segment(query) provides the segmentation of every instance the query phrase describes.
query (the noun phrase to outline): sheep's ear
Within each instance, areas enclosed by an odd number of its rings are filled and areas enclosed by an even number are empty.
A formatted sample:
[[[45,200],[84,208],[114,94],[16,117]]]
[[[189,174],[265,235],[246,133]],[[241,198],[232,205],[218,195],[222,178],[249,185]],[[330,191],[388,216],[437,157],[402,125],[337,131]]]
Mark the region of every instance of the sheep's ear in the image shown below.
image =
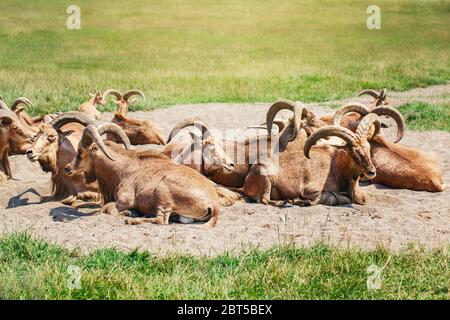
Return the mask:
[[[69,136],[75,132],[74,130],[67,130],[69,131],[59,132],[59,134],[60,134],[62,138],[65,138]]]

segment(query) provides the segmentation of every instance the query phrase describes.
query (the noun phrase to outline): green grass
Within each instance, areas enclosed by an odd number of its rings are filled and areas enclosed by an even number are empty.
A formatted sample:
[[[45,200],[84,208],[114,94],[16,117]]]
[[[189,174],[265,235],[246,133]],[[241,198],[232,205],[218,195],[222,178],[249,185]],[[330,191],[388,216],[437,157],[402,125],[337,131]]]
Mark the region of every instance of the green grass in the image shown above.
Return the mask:
[[[440,105],[431,104],[423,103],[410,103],[399,106],[399,111],[404,115],[407,125],[408,129],[417,130],[439,130],[450,131],[450,104]]]
[[[368,299],[450,299],[450,259],[447,250],[426,251],[411,247],[403,253],[394,254],[384,249],[369,251],[339,249],[320,244],[310,248],[278,247],[265,251],[257,249],[237,254],[223,254],[214,258],[185,256],[157,257],[145,252],[124,253],[113,249],[101,249],[84,256],[77,251],[68,251],[41,240],[36,240],[23,232],[0,237],[0,299],[156,299]],[[373,264],[381,267],[381,290],[367,290],[368,267]],[[80,288],[69,289],[67,285],[71,280],[67,271],[70,265],[81,267]]]
[[[136,104],[135,109],[149,109],[168,104],[212,102],[269,102],[281,98],[308,101],[324,101],[353,95],[363,88],[388,88],[392,90],[404,90],[414,87],[442,83],[450,79],[450,1],[377,0],[381,10],[382,30],[368,30],[366,25],[368,1],[296,0],[247,0],[177,0],[157,1],[79,0],[75,3],[81,7],[82,30],[66,30],[65,23],[67,18],[66,9],[71,2],[51,0],[2,0],[0,6],[0,94],[9,103],[18,96],[29,96],[36,104],[33,114],[76,109],[92,89],[112,87],[122,90],[137,88],[144,90],[149,99],[144,103]]]

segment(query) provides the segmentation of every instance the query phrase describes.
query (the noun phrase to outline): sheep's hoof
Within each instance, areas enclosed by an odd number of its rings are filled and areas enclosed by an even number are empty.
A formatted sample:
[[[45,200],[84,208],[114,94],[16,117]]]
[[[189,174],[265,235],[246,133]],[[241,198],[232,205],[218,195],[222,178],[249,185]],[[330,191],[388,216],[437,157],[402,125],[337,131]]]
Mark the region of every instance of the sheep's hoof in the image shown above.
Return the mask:
[[[286,200],[269,200],[268,203],[269,205],[277,207],[283,207],[289,202]]]
[[[125,224],[130,225],[137,225],[142,223],[143,222],[136,220],[138,219],[126,219],[125,222]]]
[[[68,196],[68,197],[60,201],[62,204],[66,205],[70,205],[77,199],[76,196]]]

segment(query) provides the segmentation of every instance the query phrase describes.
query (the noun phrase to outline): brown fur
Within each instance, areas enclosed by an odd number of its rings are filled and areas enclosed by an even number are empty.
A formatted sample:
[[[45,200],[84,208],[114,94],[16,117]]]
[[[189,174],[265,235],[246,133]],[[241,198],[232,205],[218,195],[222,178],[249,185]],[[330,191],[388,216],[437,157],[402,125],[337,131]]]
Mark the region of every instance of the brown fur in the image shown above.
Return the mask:
[[[213,183],[194,170],[173,162],[167,157],[155,151],[149,151],[143,152],[126,150],[114,143],[106,140],[105,144],[115,161],[110,160],[103,152],[99,151],[97,145],[93,143],[87,149],[79,144],[77,157],[67,167],[68,174],[84,173],[88,182],[97,179],[106,204],[101,211],[116,214],[123,214],[130,210],[135,210],[144,215],[155,214],[154,218],[127,219],[127,223],[134,224],[145,222],[150,222],[158,224],[168,224],[171,212],[200,221],[209,220],[206,227],[213,227],[216,223],[219,211],[219,199]]]
[[[417,149],[393,143],[379,135],[370,141],[371,149],[371,157],[377,171],[377,175],[371,182],[394,188],[433,192],[440,192],[444,190],[443,175],[438,160],[434,157]],[[355,132],[361,117],[358,113],[349,113],[343,117],[341,125]],[[333,120],[333,115],[328,115],[321,118],[324,122],[332,124]]]
[[[433,156],[416,149],[393,143],[380,136],[376,136],[371,143],[371,152],[372,160],[377,169],[377,176],[370,182],[389,186],[393,188],[408,189],[420,191],[437,192],[442,192],[445,188],[442,171],[438,160]]]
[[[362,204],[366,203],[366,196],[359,187],[358,182],[361,176],[374,174],[375,169],[370,159],[370,145],[364,137],[354,142],[354,146],[347,145],[341,148],[325,145],[315,145],[311,150],[311,159],[306,158],[303,149],[308,134],[302,129],[296,140],[288,144],[285,150],[279,154],[279,163],[271,159],[253,165],[247,177],[243,189],[245,195],[258,200],[265,204],[274,204],[273,200],[287,200],[299,205],[313,205],[319,203],[330,205],[343,204],[351,202]]]
[[[2,176],[4,181],[6,177],[12,178],[12,174],[8,157],[10,155],[21,154],[25,154],[27,150],[31,144],[33,133],[28,131],[21,123],[18,119],[12,121],[6,118],[2,118],[4,119],[0,119],[0,170],[3,174]]]
[[[51,198],[55,200],[62,200],[70,196],[74,196],[78,196],[82,198],[87,195],[89,200],[99,201],[98,187],[96,182],[88,183],[87,185],[82,175],[67,177],[64,174],[64,168],[76,155],[76,148],[81,137],[84,126],[74,123],[69,123],[62,127],[59,133],[50,124],[42,124],[39,132],[33,144],[27,152],[28,158],[32,161],[38,161],[43,171],[51,173],[52,191]],[[75,197],[71,199],[75,201]]]
[[[115,123],[121,127],[126,133],[130,140],[131,144],[136,145],[152,144],[161,145],[165,145],[165,141],[163,136],[162,131],[159,127],[150,121],[146,120],[137,119],[129,118],[124,114],[117,112],[111,122]],[[113,141],[117,141],[114,135],[109,134],[107,138]]]
[[[101,118],[101,114],[97,109],[97,105],[102,105],[104,104],[102,94],[96,91],[94,94],[90,94],[91,98],[87,101],[80,105],[79,110],[79,111],[84,113],[96,120],[100,120]]]

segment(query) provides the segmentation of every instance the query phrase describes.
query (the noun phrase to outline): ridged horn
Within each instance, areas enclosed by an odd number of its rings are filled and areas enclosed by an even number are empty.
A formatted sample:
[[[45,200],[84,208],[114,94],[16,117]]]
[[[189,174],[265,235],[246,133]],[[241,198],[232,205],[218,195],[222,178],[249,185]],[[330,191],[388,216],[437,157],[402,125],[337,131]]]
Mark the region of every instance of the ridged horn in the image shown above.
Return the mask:
[[[367,89],[362,91],[357,95],[360,96],[365,95],[369,95],[376,99],[379,98],[379,93],[377,91],[369,89]]]
[[[190,126],[199,127],[201,127],[200,128],[202,132],[202,139],[206,138],[211,135],[211,132],[207,126],[200,118],[196,117],[193,117],[186,119],[179,122],[172,130],[169,135],[167,140],[167,144],[183,129]]]
[[[113,123],[105,123],[97,127],[93,125],[88,125],[83,132],[82,138],[80,141],[80,145],[84,148],[88,148],[92,143],[96,143],[100,149],[110,160],[115,161],[115,159],[109,154],[108,150],[101,137],[102,134],[107,133],[111,133],[116,135],[121,141],[124,145],[127,150],[131,149],[131,144],[128,138],[122,128],[117,125]]]
[[[131,97],[135,95],[142,97],[144,100],[145,98],[145,96],[143,92],[139,90],[130,90],[123,95],[123,99],[126,101],[128,101],[130,97]]]
[[[122,95],[118,90],[112,89],[107,89],[103,94],[103,99],[106,99],[107,96],[112,95],[117,99],[117,100],[122,99]]]
[[[309,153],[311,148],[321,139],[331,136],[335,136],[340,138],[344,140],[348,144],[352,145],[357,138],[353,132],[346,128],[338,126],[330,125],[329,126],[325,126],[318,129],[311,134],[306,141],[304,147],[304,152],[305,156],[309,159],[310,157]]]
[[[406,128],[405,121],[403,115],[397,110],[391,107],[387,106],[378,106],[380,107],[375,107],[372,111],[372,113],[374,113],[378,115],[383,115],[388,116],[394,119],[397,125],[397,135],[395,140],[394,143],[396,143],[400,141],[404,135]]]
[[[346,104],[336,111],[333,117],[333,124],[337,126],[340,126],[343,116],[351,112],[355,112],[363,116],[368,115],[366,114],[370,113],[369,109],[363,104],[359,103],[348,103],[350,104]]]
[[[84,113],[80,112],[67,112],[62,114],[57,117],[52,121],[49,123],[56,129],[54,130],[59,130],[60,128],[66,124],[71,123],[78,123],[84,126],[92,125],[96,122],[90,117]]]
[[[283,99],[274,103],[269,109],[266,115],[266,121],[268,134],[271,135],[271,131],[276,114],[280,111],[285,109],[294,112],[293,123],[293,133],[289,141],[293,141],[297,136],[300,129],[301,124],[301,120],[303,113],[303,108],[293,101],[287,99]],[[288,128],[284,128],[285,130]]]
[[[25,97],[20,97],[16,99],[11,106],[11,110],[15,112],[16,111],[18,106],[22,104],[23,104],[28,107],[31,106],[33,106],[32,102],[27,98]]]
[[[379,120],[378,115],[374,114],[375,113],[371,113],[363,117],[358,126],[356,132],[356,136],[359,137],[364,137],[368,139],[369,140],[375,136],[380,132],[381,125]],[[374,126],[374,130],[372,133],[371,129],[373,125]],[[370,137],[369,135],[370,132]]]

